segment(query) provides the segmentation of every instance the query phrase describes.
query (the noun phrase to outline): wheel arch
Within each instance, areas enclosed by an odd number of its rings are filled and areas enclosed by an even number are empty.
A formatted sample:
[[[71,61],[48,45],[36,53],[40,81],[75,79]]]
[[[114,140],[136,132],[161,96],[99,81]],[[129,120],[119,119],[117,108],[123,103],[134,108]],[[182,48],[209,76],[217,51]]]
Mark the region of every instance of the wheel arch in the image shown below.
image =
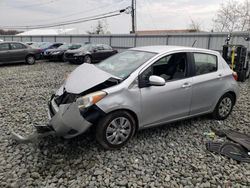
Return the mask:
[[[236,103],[237,96],[235,92],[231,90],[224,92],[215,102],[213,105],[213,107],[211,109],[212,112],[216,107],[220,100],[224,95],[229,94],[233,96],[234,102],[233,100],[233,105],[237,104]]]
[[[135,133],[139,130],[139,120],[137,114],[133,111],[129,109],[123,108],[119,109],[117,109],[109,112],[108,114],[109,114],[119,111],[125,111],[129,113],[131,116],[132,114],[132,116],[134,119],[136,124],[136,128]]]
[[[30,53],[25,56],[25,61],[28,57],[33,56],[36,60],[35,54]]]
[[[223,96],[226,94],[229,94],[233,96],[234,101],[232,102],[234,102],[233,105],[237,104],[236,103],[236,98],[237,100],[236,93],[233,91],[230,91],[226,92]]]

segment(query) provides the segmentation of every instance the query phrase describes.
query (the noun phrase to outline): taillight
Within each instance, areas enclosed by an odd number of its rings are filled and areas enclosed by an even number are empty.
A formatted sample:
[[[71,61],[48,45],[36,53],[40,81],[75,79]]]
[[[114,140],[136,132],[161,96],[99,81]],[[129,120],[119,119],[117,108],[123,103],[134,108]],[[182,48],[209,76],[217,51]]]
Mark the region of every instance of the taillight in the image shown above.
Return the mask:
[[[237,81],[238,79],[238,74],[235,72],[232,73],[232,74],[235,80]]]

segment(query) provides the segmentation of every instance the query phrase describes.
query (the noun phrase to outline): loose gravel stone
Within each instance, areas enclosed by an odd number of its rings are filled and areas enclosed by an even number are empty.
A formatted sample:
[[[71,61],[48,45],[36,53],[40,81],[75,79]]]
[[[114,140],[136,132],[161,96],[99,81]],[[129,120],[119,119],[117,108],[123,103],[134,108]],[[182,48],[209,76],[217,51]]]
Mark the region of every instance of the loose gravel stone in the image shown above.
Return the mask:
[[[250,164],[244,163],[238,163],[225,157],[208,152],[205,148],[205,142],[212,139],[202,133],[210,131],[210,126],[216,126],[223,129],[232,129],[250,134],[250,81],[239,83],[241,94],[231,115],[224,121],[216,121],[205,116],[183,121],[160,127],[141,131],[124,147],[120,150],[108,151],[99,148],[92,134],[88,132],[79,137],[68,140],[55,137],[48,137],[29,144],[16,144],[11,138],[10,130],[14,130],[20,134],[32,133],[34,125],[44,125],[48,122],[47,115],[47,103],[50,97],[62,83],[68,73],[75,69],[77,65],[63,63],[41,62],[31,66],[22,64],[14,65],[0,65],[0,187],[19,187],[23,188],[30,187],[68,187],[72,188],[85,187],[182,187],[250,187]],[[215,136],[215,140],[220,139]]]

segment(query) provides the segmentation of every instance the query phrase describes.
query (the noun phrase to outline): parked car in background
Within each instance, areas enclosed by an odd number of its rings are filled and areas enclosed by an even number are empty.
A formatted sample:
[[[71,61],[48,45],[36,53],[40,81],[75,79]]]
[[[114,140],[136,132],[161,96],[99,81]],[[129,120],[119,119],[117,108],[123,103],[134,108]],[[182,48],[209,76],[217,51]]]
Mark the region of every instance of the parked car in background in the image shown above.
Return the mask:
[[[45,50],[44,54],[44,58],[48,60],[60,61],[64,61],[64,55],[65,51],[70,50],[74,50],[79,48],[85,45],[83,44],[76,43],[74,44],[64,44],[59,47],[55,49],[49,49]]]
[[[31,47],[23,43],[19,42],[0,42],[0,64],[11,63],[25,62],[30,65],[35,63],[36,59],[38,59],[41,51],[38,49],[31,48]]]
[[[79,63],[77,64],[86,63],[93,63],[101,61],[117,53],[117,50],[111,49],[113,48],[105,44],[87,44],[82,47],[76,50],[67,50],[64,55],[65,62],[66,61],[68,61],[72,63]]]
[[[164,124],[171,122],[205,114],[211,114],[215,119],[222,120],[226,119],[230,114],[237,100],[239,94],[239,90],[235,74],[218,52],[204,49],[172,46],[149,46],[131,49],[113,56],[97,64],[84,64],[76,68],[67,78],[64,83],[56,93],[51,98],[49,102],[49,116],[51,119],[48,125],[48,130],[54,130],[57,135],[67,138],[72,138],[84,132],[94,125],[97,140],[104,148],[111,149],[119,148],[126,144],[138,130]]]
[[[63,45],[63,43],[59,43],[55,42],[57,43],[45,42],[38,42],[31,44],[31,47],[35,48],[40,49],[42,58],[44,54],[44,52],[48,49],[55,49],[62,45]]]

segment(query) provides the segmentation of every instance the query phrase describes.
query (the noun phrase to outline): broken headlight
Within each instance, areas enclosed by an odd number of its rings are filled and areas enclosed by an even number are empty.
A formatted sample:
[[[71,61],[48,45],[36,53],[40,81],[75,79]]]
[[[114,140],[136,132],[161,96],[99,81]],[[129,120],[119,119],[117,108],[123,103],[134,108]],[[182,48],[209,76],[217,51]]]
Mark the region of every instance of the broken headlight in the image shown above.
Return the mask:
[[[95,104],[102,99],[107,95],[107,93],[103,91],[97,91],[99,92],[95,92],[84,96],[77,99],[76,102],[79,108],[86,108],[94,104]]]

